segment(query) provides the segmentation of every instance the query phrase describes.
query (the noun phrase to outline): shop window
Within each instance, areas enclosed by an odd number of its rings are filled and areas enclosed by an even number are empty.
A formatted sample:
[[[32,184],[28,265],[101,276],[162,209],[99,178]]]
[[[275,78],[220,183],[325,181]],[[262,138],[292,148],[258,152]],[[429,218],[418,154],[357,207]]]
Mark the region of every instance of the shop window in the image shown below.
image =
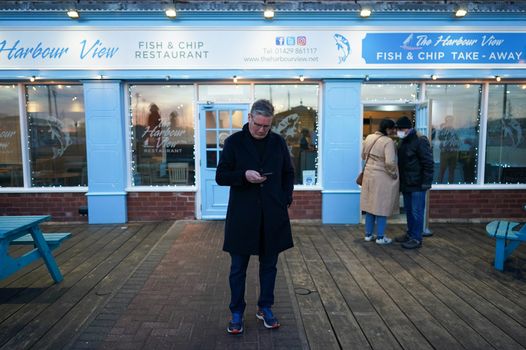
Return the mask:
[[[317,183],[318,157],[318,102],[319,86],[307,84],[296,85],[276,84],[267,84],[263,85],[255,85],[255,100],[263,98],[271,101],[275,108],[275,116],[273,122],[272,131],[276,132],[284,137],[288,145],[295,171],[296,184],[309,185],[314,185]]]
[[[418,89],[418,84],[412,83],[395,84],[375,83],[362,84],[361,95],[362,102],[367,103],[383,102],[398,103],[414,103],[417,101]]]
[[[26,105],[28,121],[28,136],[31,178],[31,186],[35,187],[70,186],[87,186],[87,174],[85,124],[83,89],[82,85],[27,85],[26,90]]]
[[[16,85],[0,85],[0,106],[2,106],[0,113],[0,187],[23,187],[22,160],[20,140],[20,129],[19,102],[18,89]]]
[[[426,91],[426,97],[430,104],[432,113],[431,120],[431,140],[435,165],[434,174],[434,182],[440,184],[472,184],[477,183],[477,166],[479,139],[480,107],[481,95],[481,85],[475,84],[428,84]]]
[[[194,89],[192,85],[131,85],[129,91],[130,95],[131,117],[132,173],[132,181],[134,186],[168,186],[195,185],[194,123],[193,96]]]
[[[526,84],[490,84],[489,92],[488,118],[486,140],[485,173],[485,182],[502,184],[513,183],[526,183]]]
[[[223,103],[232,102],[248,102],[251,98],[250,94],[251,92],[250,85],[246,84],[215,84],[211,85],[198,85],[198,100],[200,101],[219,102]]]

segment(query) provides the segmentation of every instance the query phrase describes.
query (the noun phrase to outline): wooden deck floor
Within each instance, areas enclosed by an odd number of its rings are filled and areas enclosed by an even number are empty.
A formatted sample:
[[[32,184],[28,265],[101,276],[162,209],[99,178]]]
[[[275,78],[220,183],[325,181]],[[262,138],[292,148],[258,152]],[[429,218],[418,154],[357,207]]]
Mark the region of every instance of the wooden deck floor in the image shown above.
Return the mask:
[[[505,273],[493,270],[494,241],[486,236],[483,225],[436,224],[431,226],[435,236],[425,239],[423,248],[415,251],[405,251],[396,244],[381,246],[362,240],[363,225],[322,225],[298,222],[293,225],[295,247],[280,257],[280,272],[286,277],[278,279],[278,288],[288,290],[293,316],[286,319],[299,335],[293,338],[297,344],[286,343],[286,333],[281,333],[282,340],[288,349],[526,349],[526,247],[522,245],[507,263]],[[219,222],[200,222],[193,224],[163,222],[120,225],[45,225],[44,232],[72,232],[72,237],[54,253],[65,278],[61,284],[54,284],[45,267],[37,263],[0,282],[0,349],[39,349],[82,348],[75,340],[125,285],[130,299],[144,291],[148,280],[156,270],[155,282],[159,284],[163,276],[159,267],[173,269],[172,275],[179,271],[178,249],[206,250],[207,256],[194,263],[208,265],[193,267],[191,274],[196,293],[203,294],[202,306],[214,298],[211,293],[226,295],[227,281],[216,287],[202,283],[204,278],[220,278],[226,273],[228,261],[223,254],[210,253],[220,249],[223,224]],[[245,334],[245,344],[250,344],[250,348],[285,348],[277,342],[269,343],[260,331],[252,343]],[[188,349],[205,348],[201,338],[199,347],[188,338],[186,346],[165,344],[165,348]],[[244,348],[234,340],[218,338],[222,345],[215,348]],[[100,330],[100,337],[116,332],[109,319]],[[150,332],[142,342],[116,348],[148,348]],[[388,230],[391,237],[403,233],[403,225],[389,225]],[[127,312],[125,308],[114,312],[116,319]],[[83,348],[98,348],[94,343],[85,342]],[[197,241],[182,245],[180,240],[193,238]],[[184,264],[191,264],[192,254],[186,254]],[[212,325],[223,336],[225,327]],[[142,275],[142,282],[131,279],[132,275]],[[11,254],[18,254],[25,248],[14,248]],[[222,276],[213,275],[215,265]],[[148,289],[144,293],[151,296],[154,290]],[[166,260],[170,248],[173,254]]]

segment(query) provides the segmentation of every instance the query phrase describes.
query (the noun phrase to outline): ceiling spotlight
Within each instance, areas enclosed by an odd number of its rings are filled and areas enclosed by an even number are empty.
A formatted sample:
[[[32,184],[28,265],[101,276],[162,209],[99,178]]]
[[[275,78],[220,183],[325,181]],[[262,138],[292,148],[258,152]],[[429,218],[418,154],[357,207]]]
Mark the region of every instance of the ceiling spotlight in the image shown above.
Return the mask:
[[[270,19],[274,18],[275,13],[273,9],[269,7],[265,9],[263,15],[265,19]]]
[[[30,82],[34,82],[36,79],[36,77],[34,76],[32,76],[29,78]]]
[[[305,79],[303,75],[300,75],[299,78],[299,79],[302,83]]]
[[[165,15],[169,18],[176,18],[177,14],[176,9],[174,8],[169,8],[165,10]]]
[[[79,12],[75,9],[70,9],[72,10],[68,10],[67,13],[68,17],[70,17],[72,19],[78,19],[80,17]]]
[[[365,81],[369,81],[370,78],[369,75],[366,75],[365,77]]]
[[[170,75],[167,75],[165,78],[166,81],[169,81],[171,79]]]
[[[432,81],[433,80],[437,80],[438,77],[434,74],[432,75],[431,76]]]
[[[360,12],[360,16],[363,18],[365,18],[370,16],[372,12],[370,8],[364,7],[365,8],[361,8]]]
[[[467,10],[465,8],[461,7],[457,9],[455,13],[455,17],[460,17],[458,18],[466,16],[467,12]]]
[[[238,82],[238,79],[236,75],[234,75],[233,78],[233,82],[236,83]]]
[[[495,80],[498,82],[500,82],[502,78],[499,76],[495,76]]]

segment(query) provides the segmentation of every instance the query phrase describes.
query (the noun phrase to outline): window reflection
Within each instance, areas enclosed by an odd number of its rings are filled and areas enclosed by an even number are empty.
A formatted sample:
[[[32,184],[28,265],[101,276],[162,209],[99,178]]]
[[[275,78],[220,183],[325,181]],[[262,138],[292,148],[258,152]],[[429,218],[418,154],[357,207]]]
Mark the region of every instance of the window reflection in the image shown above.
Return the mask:
[[[318,131],[317,127],[318,123],[318,97],[319,85],[281,85],[255,85],[255,99],[265,98],[271,101],[275,108],[275,115],[273,123],[272,131],[277,133],[284,137],[288,145],[295,170],[296,184],[311,185],[315,185],[317,180],[318,144]]]
[[[486,148],[485,183],[526,183],[526,85],[522,84],[491,84],[489,92],[488,121],[487,128]]]
[[[402,103],[417,102],[418,84],[412,83],[389,84],[381,83],[368,83],[362,84],[361,97],[362,101],[371,103],[376,102],[387,102],[385,101]]]
[[[0,187],[23,187],[22,162],[20,139],[19,110],[18,103],[18,91],[16,85],[0,85],[0,106],[3,106],[0,110]]]
[[[29,150],[31,166],[31,186],[87,186],[87,170],[83,87],[79,85],[32,85],[26,87],[26,104],[28,120]]]
[[[431,138],[435,168],[434,183],[451,184],[467,184],[476,183],[477,165],[477,153],[479,142],[479,131],[481,86],[476,84],[428,84],[427,89],[427,98],[432,104]]]
[[[193,85],[131,85],[130,89],[132,132],[133,185],[137,186],[152,185],[195,185],[194,127],[193,108],[192,98],[193,94]]]

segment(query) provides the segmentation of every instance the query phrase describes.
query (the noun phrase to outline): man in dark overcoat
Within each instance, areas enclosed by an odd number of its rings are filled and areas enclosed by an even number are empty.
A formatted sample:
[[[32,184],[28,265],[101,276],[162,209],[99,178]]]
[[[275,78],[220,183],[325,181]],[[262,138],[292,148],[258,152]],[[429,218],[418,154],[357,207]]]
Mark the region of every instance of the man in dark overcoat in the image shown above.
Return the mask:
[[[233,134],[226,139],[216,172],[216,182],[223,186],[231,186],[225,226],[225,236],[223,250],[231,254],[231,266],[229,278],[231,293],[230,309],[233,315],[226,330],[233,335],[243,333],[243,316],[246,303],[244,297],[245,291],[246,271],[251,255],[259,255],[259,270],[260,292],[256,317],[263,321],[265,327],[271,329],[278,328],[280,324],[271,311],[274,300],[274,288],[277,270],[278,254],[293,246],[288,209],[291,203],[294,183],[294,173],[287,144],[281,136],[270,131],[275,107],[267,100],[259,100],[254,103],[248,116],[248,123],[244,125],[242,130]]]

